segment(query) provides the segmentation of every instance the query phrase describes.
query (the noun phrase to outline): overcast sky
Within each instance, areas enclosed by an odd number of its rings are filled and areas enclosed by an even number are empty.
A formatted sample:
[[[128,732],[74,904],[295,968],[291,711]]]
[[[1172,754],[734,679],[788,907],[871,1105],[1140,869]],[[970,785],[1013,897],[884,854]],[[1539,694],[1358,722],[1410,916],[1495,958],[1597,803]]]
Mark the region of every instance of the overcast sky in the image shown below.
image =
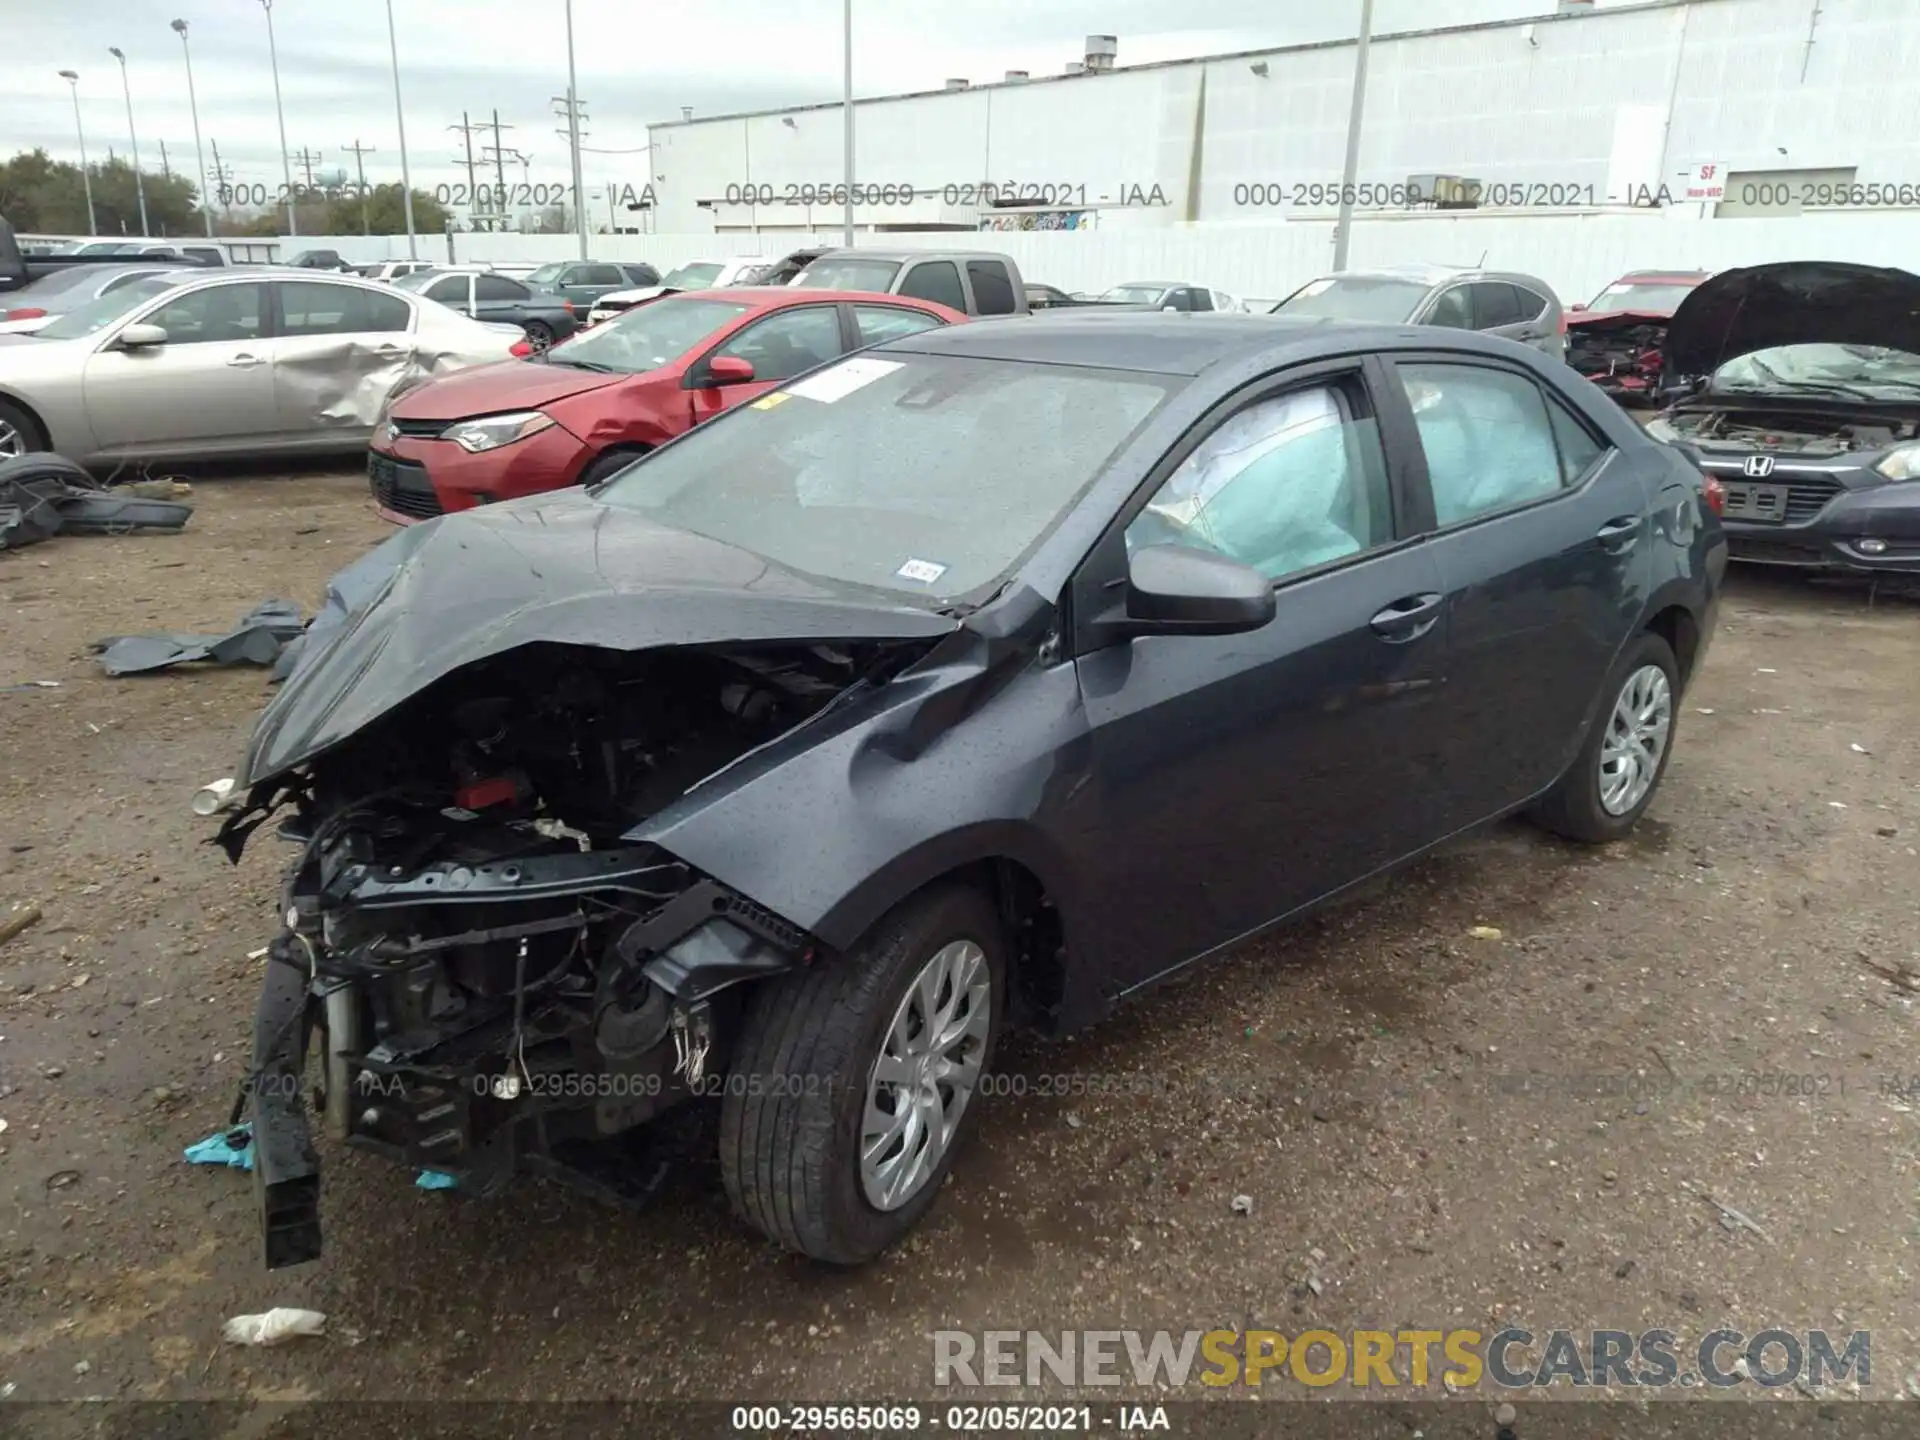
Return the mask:
[[[202,133],[242,182],[280,183],[267,19],[259,0],[2,0],[6,83],[0,91],[0,155],[40,145],[59,158],[78,159],[72,104],[59,69],[76,69],[89,157],[129,152],[127,115],[111,44],[125,50],[142,162],[158,169],[162,140],[172,168],[192,175],[195,161],[182,48],[168,21],[187,19]],[[644,146],[647,121],[678,118],[683,105],[699,115],[834,100],[841,90],[841,0],[573,0],[579,90],[588,119],[585,147],[615,151]],[[859,96],[938,87],[949,75],[996,80],[1010,67],[1056,75],[1092,32],[1118,34],[1121,65],[1353,33],[1357,0],[855,0],[855,90]],[[509,180],[565,181],[568,161],[550,101],[566,89],[567,52],[563,0],[394,0],[409,154],[416,186],[458,179],[461,111],[479,123],[499,108],[504,146],[529,156],[530,171],[509,164]],[[398,179],[399,157],[383,0],[274,0],[272,15],[290,151],[319,151],[317,167],[354,167],[349,142],[375,147],[364,159],[369,182]],[[645,183],[645,155],[588,153],[583,162],[586,183]],[[1441,7],[1431,0],[1379,0],[1379,29],[1411,28]],[[1552,0],[1445,0],[1448,9],[1498,15],[1550,10]]]

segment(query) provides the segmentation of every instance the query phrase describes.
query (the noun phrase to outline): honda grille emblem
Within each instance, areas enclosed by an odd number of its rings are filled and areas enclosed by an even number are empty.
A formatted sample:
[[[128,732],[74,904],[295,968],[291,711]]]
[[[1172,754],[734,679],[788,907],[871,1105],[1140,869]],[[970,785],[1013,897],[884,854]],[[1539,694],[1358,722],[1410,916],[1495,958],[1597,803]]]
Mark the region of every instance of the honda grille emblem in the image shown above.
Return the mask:
[[[1755,479],[1764,478],[1771,474],[1774,466],[1774,460],[1772,456],[1761,455],[1747,458],[1744,463],[1744,476]]]

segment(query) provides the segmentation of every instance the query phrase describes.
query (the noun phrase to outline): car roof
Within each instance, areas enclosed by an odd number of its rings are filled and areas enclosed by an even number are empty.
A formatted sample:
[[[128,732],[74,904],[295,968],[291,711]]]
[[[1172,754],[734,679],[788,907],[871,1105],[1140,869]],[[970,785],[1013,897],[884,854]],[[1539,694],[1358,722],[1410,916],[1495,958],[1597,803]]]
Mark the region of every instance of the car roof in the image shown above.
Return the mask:
[[[1634,282],[1699,283],[1711,277],[1712,272],[1701,270],[1636,270],[1624,273],[1613,283]]]
[[[843,257],[892,261],[904,261],[922,258],[972,258],[1006,261],[1009,257],[1002,252],[972,249],[924,248],[891,249],[860,247],[849,249],[843,247],[820,251],[816,259]]]
[[[1539,277],[1520,272],[1416,263],[1372,268],[1358,268],[1329,273],[1316,278],[1323,279],[1354,278],[1402,281],[1430,286],[1465,281],[1508,282],[1522,284],[1551,296],[1557,294]]]
[[[1201,315],[1130,309],[1113,311],[1061,312],[1040,323],[1024,317],[998,318],[919,332],[874,348],[884,350],[1134,371],[1193,377],[1217,364],[1269,359],[1276,367],[1322,353],[1350,353],[1378,348],[1445,348],[1510,358],[1516,344],[1472,332],[1330,319],[1223,313]]]
[[[661,297],[660,303],[677,299],[701,298],[743,303],[753,308],[770,309],[803,304],[846,303],[875,303],[916,308],[947,309],[935,302],[880,292],[854,290],[754,285],[677,291]]]

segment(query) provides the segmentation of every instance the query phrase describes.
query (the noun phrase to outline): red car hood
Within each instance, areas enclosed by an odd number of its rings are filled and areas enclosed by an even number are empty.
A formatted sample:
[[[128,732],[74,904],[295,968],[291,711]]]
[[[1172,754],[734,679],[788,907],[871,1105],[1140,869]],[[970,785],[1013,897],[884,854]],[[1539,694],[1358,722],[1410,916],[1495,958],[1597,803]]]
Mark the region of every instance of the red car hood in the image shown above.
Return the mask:
[[[1583,312],[1566,316],[1568,329],[1587,329],[1600,330],[1624,328],[1651,323],[1667,324],[1672,318],[1671,312],[1650,310],[1626,310],[1603,312]]]
[[[603,387],[629,377],[539,362],[510,360],[460,370],[418,386],[396,401],[389,412],[392,418],[408,420],[451,420],[523,409],[534,409],[567,397]]]

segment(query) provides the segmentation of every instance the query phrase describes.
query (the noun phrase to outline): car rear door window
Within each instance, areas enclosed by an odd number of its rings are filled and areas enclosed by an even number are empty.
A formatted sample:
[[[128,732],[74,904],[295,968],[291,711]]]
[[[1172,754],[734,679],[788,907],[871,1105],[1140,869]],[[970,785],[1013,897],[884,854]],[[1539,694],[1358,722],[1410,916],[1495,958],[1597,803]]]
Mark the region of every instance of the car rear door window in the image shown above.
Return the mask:
[[[1358,412],[1354,393],[1343,387],[1320,385],[1256,402],[1228,418],[1186,458],[1129,525],[1126,535],[1129,550],[1153,544],[1174,544],[1210,550],[1249,565],[1275,581],[1386,544],[1394,535],[1387,472],[1376,421]]]
[[[488,274],[475,277],[476,298],[481,301],[523,301],[530,298],[530,292],[517,282],[506,277]]]
[[[257,340],[264,332],[265,285],[258,283],[217,285],[185,294],[144,317],[144,321],[166,329],[169,345]]]
[[[945,322],[930,313],[901,306],[868,306],[856,305],[852,308],[862,345],[875,344],[940,326]]]
[[[782,381],[843,354],[837,306],[821,305],[786,309],[749,326],[714,352],[714,357],[735,356],[753,363],[756,381]]]
[[[281,313],[280,334],[289,337],[406,331],[411,321],[411,307],[400,298],[355,286],[316,282],[278,281]]]
[[[1515,291],[1511,285],[1481,281],[1468,287],[1473,329],[1486,330],[1517,323],[1523,318]]]
[[[1554,424],[1538,385],[1518,373],[1463,363],[1398,365],[1397,369],[1414,415],[1426,460],[1437,524],[1444,527],[1556,493],[1567,484]]]
[[[914,265],[899,285],[897,293],[914,298],[929,300],[965,313],[967,305],[957,269],[952,261],[928,261]]]
[[[1425,323],[1441,327],[1469,329],[1474,328],[1474,321],[1466,286],[1455,285],[1442,292],[1435,300]]]
[[[1559,450],[1563,483],[1570,487],[1577,484],[1612,448],[1596,439],[1584,424],[1573,417],[1564,406],[1549,398],[1548,407],[1550,419]]]
[[[1016,304],[1013,286],[1004,264],[998,261],[984,260],[971,260],[967,262],[968,278],[973,290],[978,315],[1016,314]]]

